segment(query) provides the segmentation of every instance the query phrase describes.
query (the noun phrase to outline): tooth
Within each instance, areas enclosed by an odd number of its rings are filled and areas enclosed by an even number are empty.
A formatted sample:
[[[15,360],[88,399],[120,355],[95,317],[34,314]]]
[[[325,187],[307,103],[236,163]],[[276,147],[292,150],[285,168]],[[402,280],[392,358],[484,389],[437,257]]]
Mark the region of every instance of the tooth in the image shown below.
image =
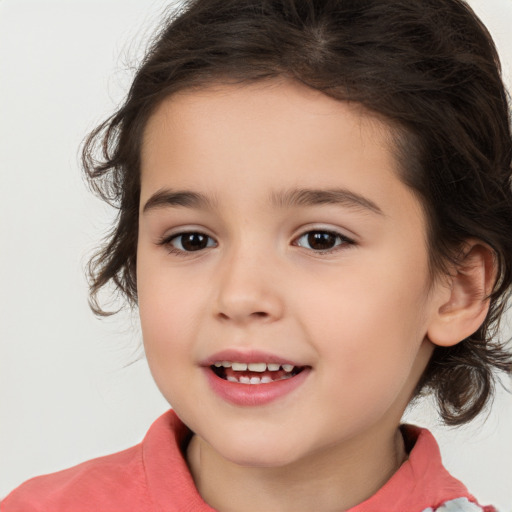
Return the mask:
[[[254,376],[250,378],[250,384],[260,384],[261,382],[261,381],[260,377]]]
[[[225,368],[230,368],[232,366],[231,362],[227,361],[222,361],[221,365]]]
[[[238,379],[235,377],[231,376],[227,376],[227,380],[230,382],[238,383]]]
[[[286,372],[291,372],[293,370],[294,366],[289,364],[286,364],[282,365],[283,370]]]
[[[280,365],[279,364],[275,364],[271,363],[266,365],[269,371],[278,371],[280,369]]]
[[[280,380],[284,380],[292,378],[292,375],[290,374],[286,374],[282,376]]]
[[[264,363],[250,363],[249,365],[248,363],[248,368],[250,371],[259,372],[264,372],[266,369],[267,365]]]
[[[245,363],[244,363],[235,362],[231,363],[231,366],[234,371],[246,371],[247,369],[247,364]]]
[[[239,380],[240,383],[245,384],[250,384],[251,379],[249,377],[245,376],[241,376]]]
[[[221,362],[215,362],[214,365],[216,367],[220,367],[224,364]]]
[[[274,381],[273,380],[270,376],[263,376],[261,379],[261,383],[264,384],[270,383]]]

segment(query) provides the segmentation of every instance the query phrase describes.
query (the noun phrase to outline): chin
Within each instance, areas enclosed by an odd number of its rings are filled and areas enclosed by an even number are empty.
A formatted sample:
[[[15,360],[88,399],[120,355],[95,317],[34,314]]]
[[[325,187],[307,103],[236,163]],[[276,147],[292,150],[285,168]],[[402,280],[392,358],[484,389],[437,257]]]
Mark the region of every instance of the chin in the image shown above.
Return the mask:
[[[228,447],[224,444],[217,446],[213,445],[214,450],[227,460],[234,464],[245,467],[264,468],[276,468],[283,467],[296,462],[300,454],[298,448],[289,443],[269,442],[269,438],[254,440],[248,436],[237,443],[230,442]]]

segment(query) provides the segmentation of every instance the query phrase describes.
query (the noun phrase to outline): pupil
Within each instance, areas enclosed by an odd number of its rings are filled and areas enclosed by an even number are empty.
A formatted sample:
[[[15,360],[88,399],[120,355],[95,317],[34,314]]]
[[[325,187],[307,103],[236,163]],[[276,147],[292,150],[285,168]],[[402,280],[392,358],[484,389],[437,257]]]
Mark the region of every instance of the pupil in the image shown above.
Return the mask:
[[[313,232],[308,235],[308,242],[311,248],[318,250],[326,250],[331,248],[335,246],[336,240],[336,236],[330,233],[324,232]]]
[[[193,251],[200,250],[206,248],[207,244],[207,236],[201,234],[195,233],[191,233],[183,235],[182,240],[182,244],[183,248],[187,251]]]

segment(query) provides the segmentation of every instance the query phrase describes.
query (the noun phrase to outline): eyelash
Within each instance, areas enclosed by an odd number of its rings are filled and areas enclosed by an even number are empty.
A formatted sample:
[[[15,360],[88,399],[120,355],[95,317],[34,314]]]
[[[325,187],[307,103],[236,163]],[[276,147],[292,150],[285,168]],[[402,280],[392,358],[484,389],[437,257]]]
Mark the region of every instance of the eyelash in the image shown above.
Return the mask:
[[[355,245],[355,241],[338,232],[325,229],[312,229],[303,233],[295,239],[293,245],[300,247],[304,247],[298,244],[298,241],[313,234],[329,235],[335,237],[337,244],[330,249],[318,250],[311,249],[316,255],[328,255],[341,250],[347,246],[351,246]],[[216,246],[216,242],[212,245],[207,245],[206,247],[196,250],[188,251],[177,248],[172,245],[173,241],[188,235],[198,235],[213,240],[215,240],[207,234],[197,231],[187,231],[165,237],[158,241],[158,245],[166,247],[169,253],[179,256],[187,256],[193,253],[202,251],[205,249]],[[180,244],[183,248],[183,243]]]
[[[319,250],[310,249],[316,254],[323,255],[328,255],[343,249],[344,248],[355,245],[355,241],[338,232],[332,230],[324,229],[312,229],[305,232],[294,240],[299,241],[305,237],[308,237],[313,234],[317,234],[328,235],[334,237],[338,243],[329,249]],[[293,244],[302,247],[298,243]]]
[[[198,235],[213,240],[213,238],[206,234],[198,231],[187,231],[185,232],[177,233],[161,239],[158,243],[159,246],[163,246],[167,248],[169,254],[173,254],[179,256],[187,256],[191,254],[196,252],[200,252],[206,248],[212,247],[208,245],[204,248],[196,251],[188,251],[176,248],[172,244],[173,241],[179,239],[188,235]],[[181,244],[182,248],[183,246],[182,242]]]

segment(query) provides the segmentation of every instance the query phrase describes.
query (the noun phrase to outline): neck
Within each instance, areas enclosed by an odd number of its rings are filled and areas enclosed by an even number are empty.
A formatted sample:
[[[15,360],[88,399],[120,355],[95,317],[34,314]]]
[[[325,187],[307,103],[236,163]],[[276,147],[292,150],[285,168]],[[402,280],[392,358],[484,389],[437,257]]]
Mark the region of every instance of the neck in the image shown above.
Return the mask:
[[[326,512],[347,510],[369,498],[388,481],[406,458],[404,443],[399,429],[393,427],[385,433],[368,432],[348,441],[341,446],[335,446],[311,455],[305,460],[299,460],[284,467],[246,467],[235,464],[225,459],[197,435],[192,438],[187,451],[187,459],[198,491],[207,503],[220,512],[252,512],[267,510],[302,512],[311,511]]]

